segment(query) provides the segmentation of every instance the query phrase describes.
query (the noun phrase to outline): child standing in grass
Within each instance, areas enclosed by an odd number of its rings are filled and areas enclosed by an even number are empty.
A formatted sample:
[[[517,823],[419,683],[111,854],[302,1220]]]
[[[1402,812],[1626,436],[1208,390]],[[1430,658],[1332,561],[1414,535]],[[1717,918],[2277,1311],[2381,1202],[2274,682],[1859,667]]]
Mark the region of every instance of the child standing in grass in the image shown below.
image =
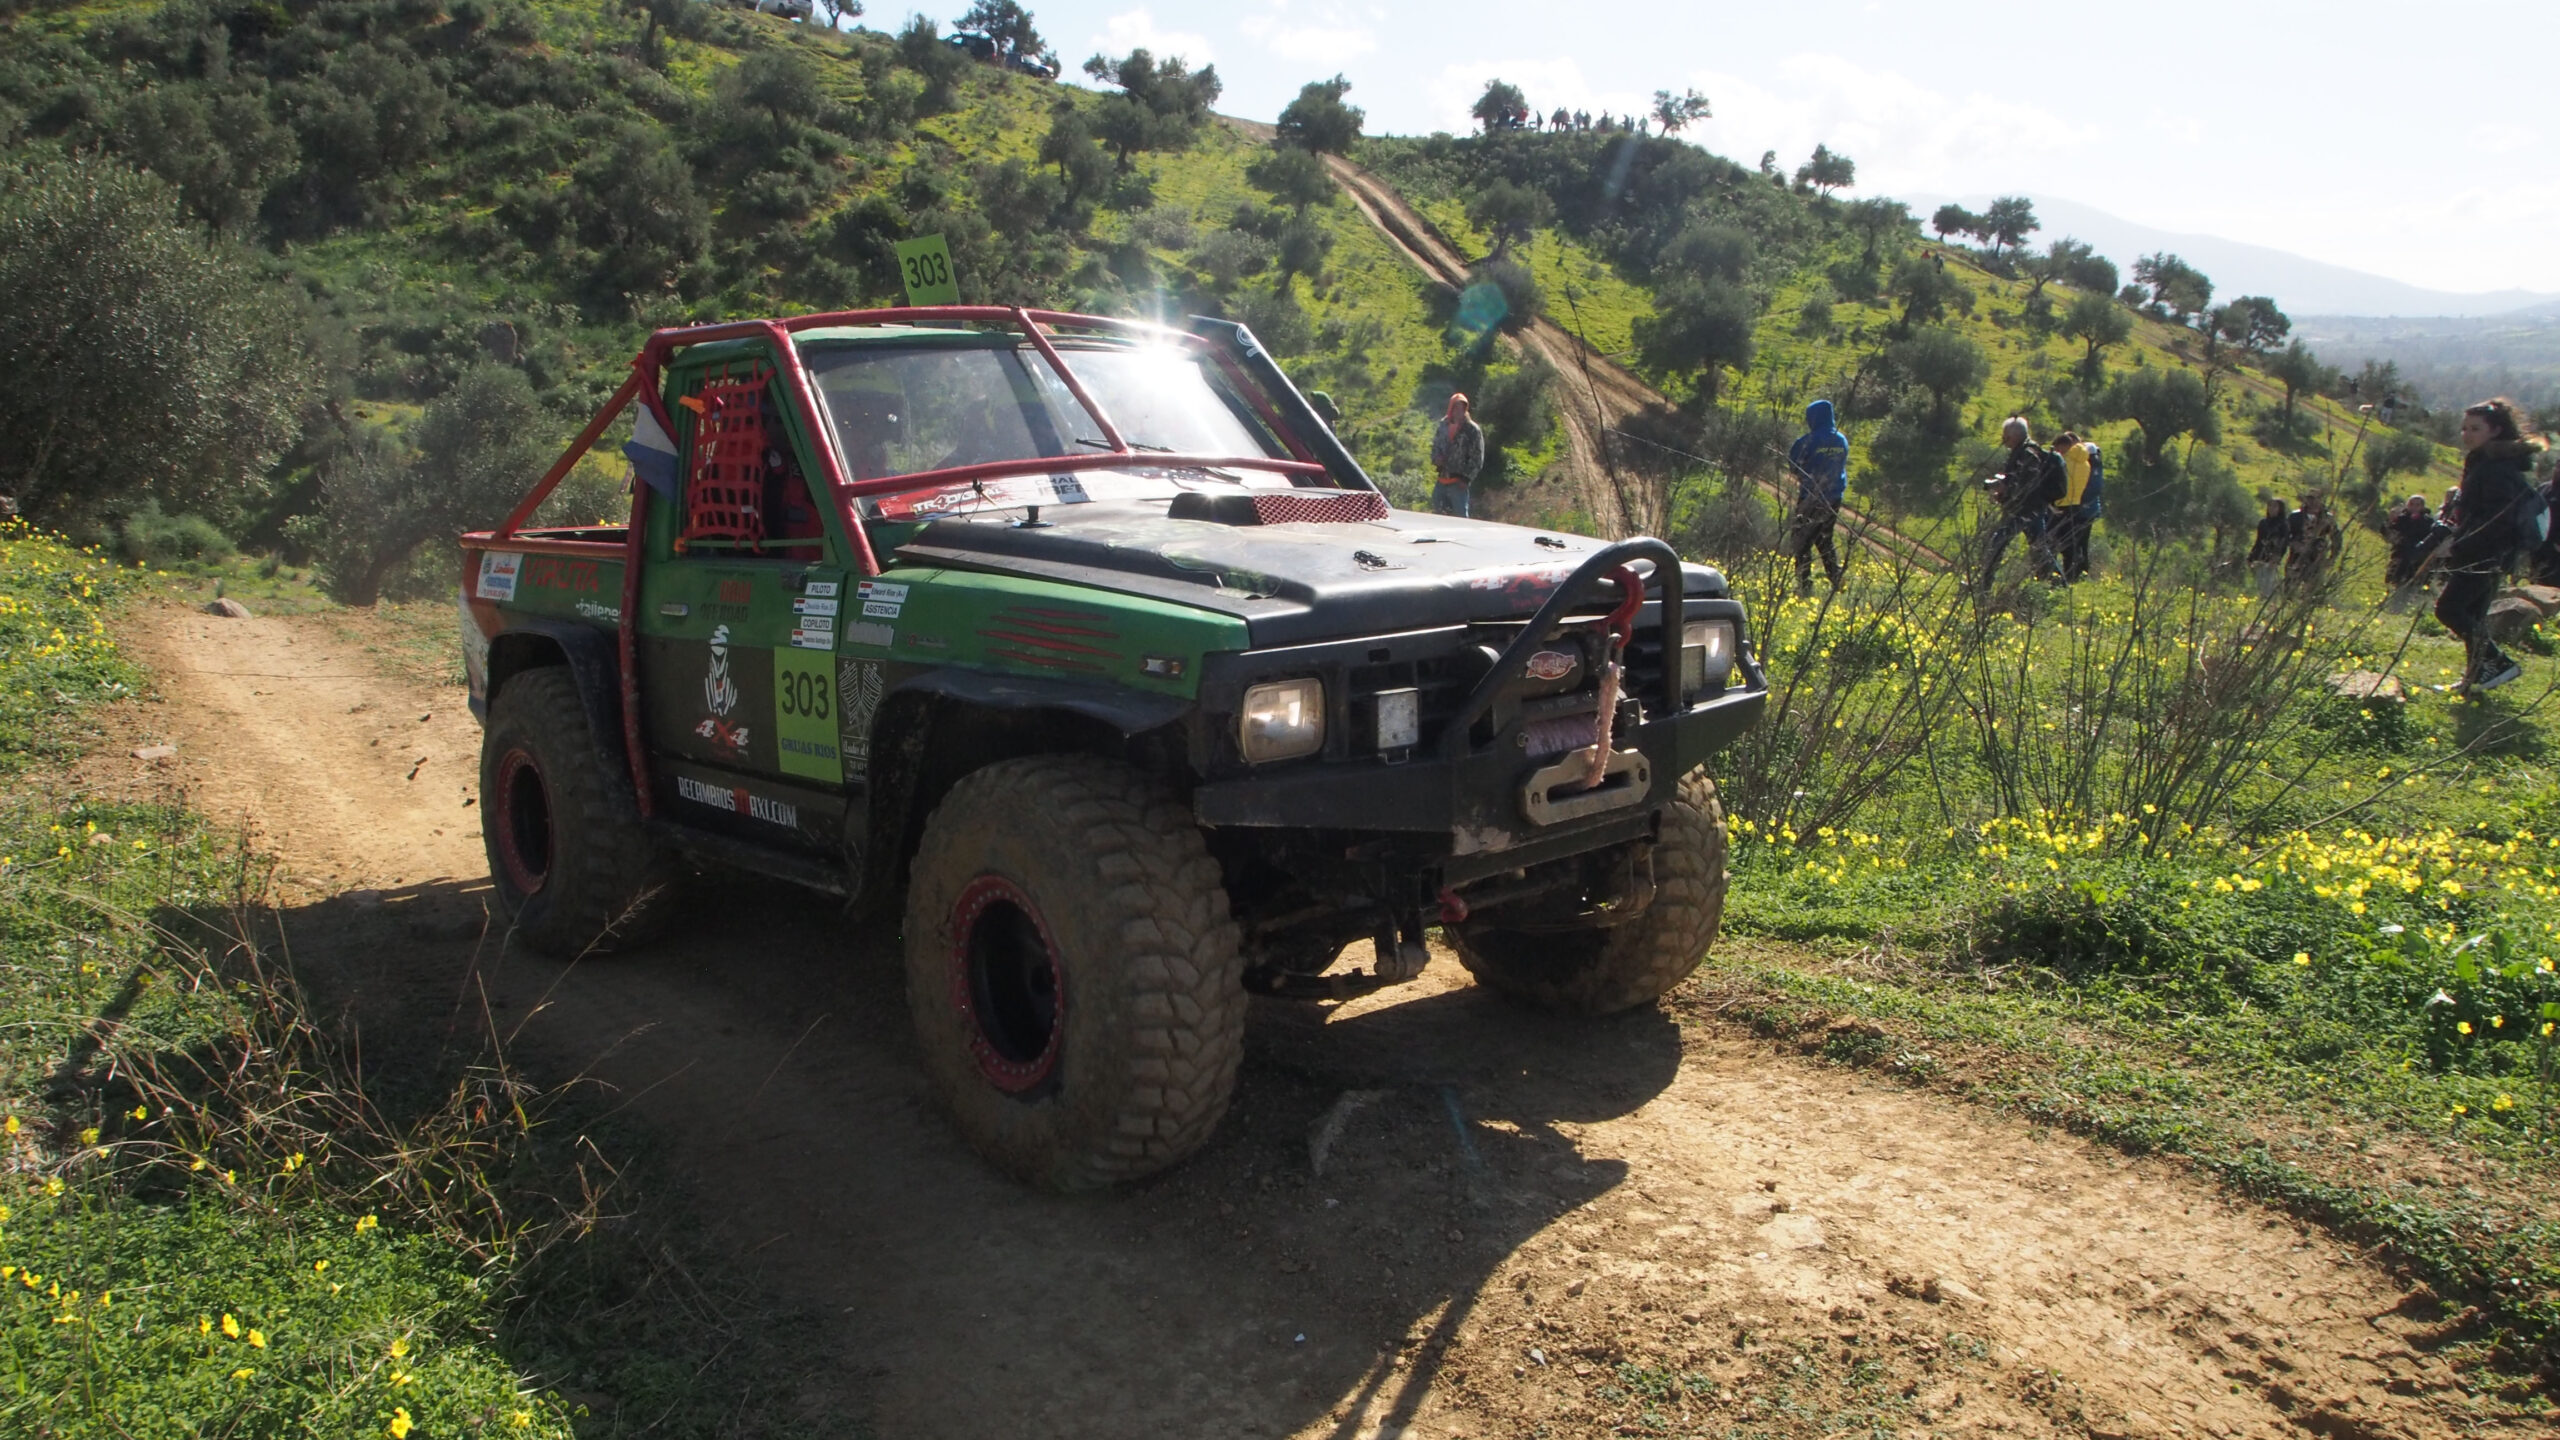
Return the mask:
[[[2461,690],[2474,695],[2520,678],[2522,667],[2495,644],[2487,627],[2486,613],[2519,547],[2518,512],[2532,490],[2532,463],[2542,447],[2525,433],[2525,417],[2512,401],[2501,397],[2470,406],[2464,410],[2458,439],[2465,456],[2454,533],[2439,551],[2446,580],[2435,611],[2437,618],[2465,642],[2468,662]]]

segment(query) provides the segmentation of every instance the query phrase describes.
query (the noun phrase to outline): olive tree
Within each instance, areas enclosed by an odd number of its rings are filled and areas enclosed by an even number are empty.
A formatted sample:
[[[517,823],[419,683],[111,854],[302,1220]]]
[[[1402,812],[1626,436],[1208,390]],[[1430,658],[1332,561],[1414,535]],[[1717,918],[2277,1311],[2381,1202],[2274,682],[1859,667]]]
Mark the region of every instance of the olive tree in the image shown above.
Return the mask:
[[[36,156],[0,169],[0,352],[11,357],[11,384],[0,388],[0,431],[13,439],[0,476],[28,517],[54,525],[89,519],[153,499],[169,509],[225,518],[244,500],[297,435],[299,410],[314,387],[295,298],[262,278],[251,255],[189,224],[176,191],[159,178],[93,156],[55,159]]]

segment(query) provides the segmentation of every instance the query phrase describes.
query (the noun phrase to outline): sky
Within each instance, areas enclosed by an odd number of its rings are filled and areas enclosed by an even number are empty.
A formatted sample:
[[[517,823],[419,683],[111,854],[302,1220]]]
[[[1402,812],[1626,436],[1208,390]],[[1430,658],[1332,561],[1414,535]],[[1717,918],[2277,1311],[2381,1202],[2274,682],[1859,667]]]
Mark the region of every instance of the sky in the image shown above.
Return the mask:
[[[1336,0],[1118,0],[1024,0],[1072,77],[1087,55],[1141,46],[1218,67],[1224,112],[1269,120],[1306,81],[1344,74],[1374,133],[1465,132],[1468,107],[1495,76],[1521,86],[1539,110],[1644,111],[1655,89],[1699,89],[1715,116],[1684,136],[1749,165],[1771,149],[1791,171],[1819,141],[1857,161],[1857,195],[2025,193],[2066,197],[2160,229],[2223,235],[2445,291],[2560,290],[2560,77],[2548,61],[2560,44],[2560,3],[2449,4],[2442,11],[2348,0],[2180,0],[2022,7],[1953,0],[1920,5],[1804,0],[1788,5],[1700,0],[1646,7],[1489,0],[1340,3]],[[863,23],[895,29],[886,8]]]

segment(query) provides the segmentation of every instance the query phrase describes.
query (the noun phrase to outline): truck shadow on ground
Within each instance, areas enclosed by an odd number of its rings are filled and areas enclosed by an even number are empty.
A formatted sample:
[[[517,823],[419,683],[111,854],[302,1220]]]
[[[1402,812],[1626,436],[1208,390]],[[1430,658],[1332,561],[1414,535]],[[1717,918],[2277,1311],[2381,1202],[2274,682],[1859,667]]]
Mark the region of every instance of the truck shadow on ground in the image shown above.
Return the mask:
[[[1682,1059],[1677,1026],[1655,1010],[1590,1023],[1533,1015],[1470,987],[1445,954],[1413,992],[1337,1007],[1257,1001],[1235,1106],[1206,1150],[1165,1176],[1109,1194],[1057,1198],[1024,1190],[982,1164],[943,1122],[910,1040],[895,934],[858,932],[831,904],[769,881],[723,876],[696,882],[677,930],[639,954],[566,964],[518,952],[490,918],[486,882],[443,882],[332,899],[283,914],[296,961],[330,1004],[466,1033],[489,1017],[536,1076],[600,1078],[659,1136],[721,1242],[779,1295],[826,1313],[830,1406],[868,1414],[883,1435],[1363,1434],[1405,1421],[1443,1372],[1450,1342],[1507,1256],[1628,1178],[1625,1163],[1583,1154],[1574,1127],[1629,1113],[1668,1087]]]

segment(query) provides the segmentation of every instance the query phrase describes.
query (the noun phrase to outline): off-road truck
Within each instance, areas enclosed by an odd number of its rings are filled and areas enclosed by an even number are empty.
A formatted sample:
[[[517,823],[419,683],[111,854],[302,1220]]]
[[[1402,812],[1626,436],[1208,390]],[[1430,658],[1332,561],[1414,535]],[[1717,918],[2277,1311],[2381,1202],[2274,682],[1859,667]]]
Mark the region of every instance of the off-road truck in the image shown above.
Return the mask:
[[[1397,511],[1245,328],[1201,319],[1176,328],[1029,309],[882,309],[659,331],[614,396],[499,528],[462,538],[461,608],[472,706],[485,725],[480,794],[492,878],[522,940],[562,955],[641,943],[681,903],[688,870],[743,867],[851,900],[852,924],[900,926],[913,1020],[934,1081],[969,1140],[1004,1169],[1049,1187],[1095,1186],[1156,1171],[1203,1143],[1230,1099],[1249,995],[1339,997],[1415,977],[1435,923],[1479,982],[1532,1005],[1593,1015],[1649,1002],[1695,967],[1717,933],[1726,880],[1724,823],[1704,763],[1762,713],[1767,687],[1723,577],[1650,538],[1610,542],[1483,521]],[[625,526],[530,527],[542,499],[629,409],[634,486]],[[1333,973],[1355,941],[1374,956],[1365,971]]]

